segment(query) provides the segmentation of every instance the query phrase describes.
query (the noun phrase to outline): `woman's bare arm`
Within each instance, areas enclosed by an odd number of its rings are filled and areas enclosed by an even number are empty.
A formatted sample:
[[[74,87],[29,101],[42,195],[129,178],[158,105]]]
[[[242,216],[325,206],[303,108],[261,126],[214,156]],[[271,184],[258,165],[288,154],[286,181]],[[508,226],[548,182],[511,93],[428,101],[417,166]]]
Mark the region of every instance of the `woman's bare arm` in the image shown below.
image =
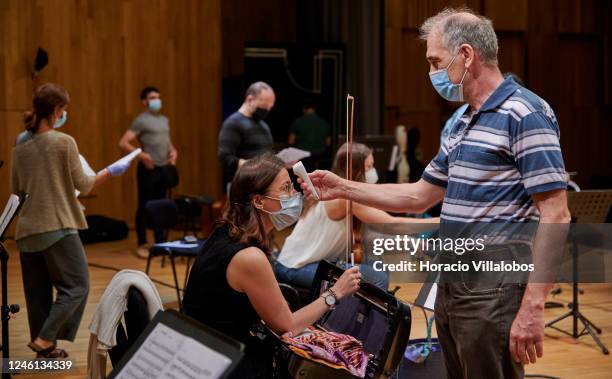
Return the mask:
[[[255,310],[264,322],[277,334],[283,334],[287,332],[297,334],[318,320],[329,309],[323,298],[319,298],[295,312],[291,311],[281,292],[270,264],[265,254],[259,249],[252,247],[238,252],[229,264],[227,271],[228,283],[237,291],[246,293]],[[358,289],[358,283],[361,276],[356,267],[346,271],[333,288],[336,294],[341,298],[350,294]]]

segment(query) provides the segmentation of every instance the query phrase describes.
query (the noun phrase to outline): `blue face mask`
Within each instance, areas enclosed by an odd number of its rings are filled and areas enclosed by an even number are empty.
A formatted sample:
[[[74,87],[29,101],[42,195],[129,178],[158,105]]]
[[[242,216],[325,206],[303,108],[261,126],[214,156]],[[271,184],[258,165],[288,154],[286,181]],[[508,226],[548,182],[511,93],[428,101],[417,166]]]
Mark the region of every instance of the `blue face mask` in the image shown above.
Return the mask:
[[[162,104],[161,99],[152,99],[148,101],[148,107],[151,112],[156,113],[160,111],[162,107]]]
[[[67,120],[67,112],[64,110],[61,117],[57,119],[54,123],[53,127],[56,129],[57,129],[63,126]]]
[[[263,211],[269,214],[270,219],[275,228],[280,231],[292,225],[297,222],[301,214],[303,206],[302,193],[297,193],[289,198],[274,198],[269,196],[265,196],[271,199],[280,201],[281,205],[281,209],[275,212],[271,212],[261,209]]]
[[[439,94],[443,98],[448,101],[462,102],[464,101],[463,90],[463,81],[467,73],[467,69],[466,69],[460,82],[457,84],[452,83],[448,75],[448,70],[458,55],[456,55],[446,68],[429,73],[430,79],[434,88]]]

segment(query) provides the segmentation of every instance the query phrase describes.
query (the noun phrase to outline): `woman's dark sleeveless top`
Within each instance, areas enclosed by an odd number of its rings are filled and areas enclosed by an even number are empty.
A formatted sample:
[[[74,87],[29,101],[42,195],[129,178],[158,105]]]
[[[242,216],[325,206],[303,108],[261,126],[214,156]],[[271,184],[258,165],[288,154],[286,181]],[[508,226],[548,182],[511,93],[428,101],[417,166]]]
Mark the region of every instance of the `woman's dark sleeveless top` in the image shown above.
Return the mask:
[[[252,325],[260,320],[246,294],[237,291],[230,287],[226,277],[226,272],[231,259],[240,251],[252,245],[233,241],[230,237],[228,225],[223,225],[215,230],[208,239],[197,257],[190,274],[183,302],[183,307],[185,314],[238,340],[248,344],[249,339],[249,331]]]

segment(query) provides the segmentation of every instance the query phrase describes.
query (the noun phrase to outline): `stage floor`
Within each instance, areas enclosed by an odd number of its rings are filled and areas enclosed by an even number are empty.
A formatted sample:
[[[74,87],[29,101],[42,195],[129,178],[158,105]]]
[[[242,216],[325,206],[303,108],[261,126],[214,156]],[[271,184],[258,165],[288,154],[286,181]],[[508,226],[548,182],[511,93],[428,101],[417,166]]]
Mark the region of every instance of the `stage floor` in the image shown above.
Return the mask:
[[[612,371],[612,357],[603,355],[591,338],[585,335],[576,341],[552,329],[547,329],[544,346],[545,355],[537,364],[527,366],[527,374],[539,374],[567,378],[610,378]],[[85,313],[76,340],[72,343],[61,341],[59,345],[68,351],[75,362],[77,369],[67,374],[41,375],[19,375],[18,378],[85,378],[87,351],[89,335],[87,328],[100,298],[107,284],[115,274],[114,270],[90,266],[91,289]],[[33,354],[26,345],[29,340],[27,318],[18,253],[13,242],[9,241],[6,245],[10,255],[8,285],[9,302],[21,304],[21,311],[10,323],[10,345],[12,358],[34,358]],[[581,299],[581,310],[588,318],[602,329],[602,341],[612,349],[612,284],[584,284],[580,286],[585,292]],[[134,256],[135,237],[132,231],[128,240],[90,245],[86,246],[89,263],[121,269],[126,268],[144,270],[147,261]],[[172,281],[171,269],[168,264],[162,269],[160,259],[156,259],[152,265],[151,277],[168,283]],[[414,309],[411,338],[420,338],[425,336],[425,322],[421,310]],[[177,308],[175,290],[158,284],[157,286],[166,307]],[[415,298],[419,288],[419,284],[403,284],[397,295],[403,300],[409,302]],[[554,299],[566,303],[571,300],[571,288],[567,285],[562,285],[563,293]],[[546,309],[546,321],[566,312],[567,308]],[[179,280],[185,277],[185,262],[178,262]],[[571,321],[567,319],[557,325],[567,330],[571,329]]]

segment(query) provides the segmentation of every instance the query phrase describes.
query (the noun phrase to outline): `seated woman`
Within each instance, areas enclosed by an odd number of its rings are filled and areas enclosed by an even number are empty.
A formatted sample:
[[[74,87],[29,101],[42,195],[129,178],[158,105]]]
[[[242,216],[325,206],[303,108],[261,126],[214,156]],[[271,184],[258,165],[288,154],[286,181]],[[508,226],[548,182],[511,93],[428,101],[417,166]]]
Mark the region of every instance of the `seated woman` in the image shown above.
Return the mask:
[[[274,265],[274,270],[278,280],[284,283],[292,284],[310,289],[319,261],[324,260],[336,261],[346,256],[346,200],[340,200],[320,201],[311,206],[300,219],[291,234],[287,237]],[[352,180],[374,183],[378,180],[372,152],[367,146],[359,143],[353,143],[352,150]],[[363,223],[439,223],[439,219],[421,219],[401,217],[394,217],[383,211],[353,202],[353,215]],[[376,271],[366,263],[359,266],[365,280],[374,284],[386,290],[388,286],[388,275],[384,272]],[[346,163],[347,143],[340,147],[335,157],[332,171],[342,177],[346,177]]]
[[[220,224],[209,238],[197,258],[191,271],[183,302],[184,313],[246,344],[246,356],[234,376],[238,378],[269,378],[272,354],[258,339],[250,334],[250,327],[261,319],[274,331],[280,335],[289,332],[296,334],[319,319],[334,302],[352,294],[358,289],[361,275],[356,267],[346,270],[330,290],[321,297],[292,314],[281,292],[268,259],[269,235],[273,228],[282,229],[296,222],[302,210],[302,195],[294,189],[288,173],[280,159],[272,155],[263,155],[247,161],[240,167],[232,182],[227,206]]]

